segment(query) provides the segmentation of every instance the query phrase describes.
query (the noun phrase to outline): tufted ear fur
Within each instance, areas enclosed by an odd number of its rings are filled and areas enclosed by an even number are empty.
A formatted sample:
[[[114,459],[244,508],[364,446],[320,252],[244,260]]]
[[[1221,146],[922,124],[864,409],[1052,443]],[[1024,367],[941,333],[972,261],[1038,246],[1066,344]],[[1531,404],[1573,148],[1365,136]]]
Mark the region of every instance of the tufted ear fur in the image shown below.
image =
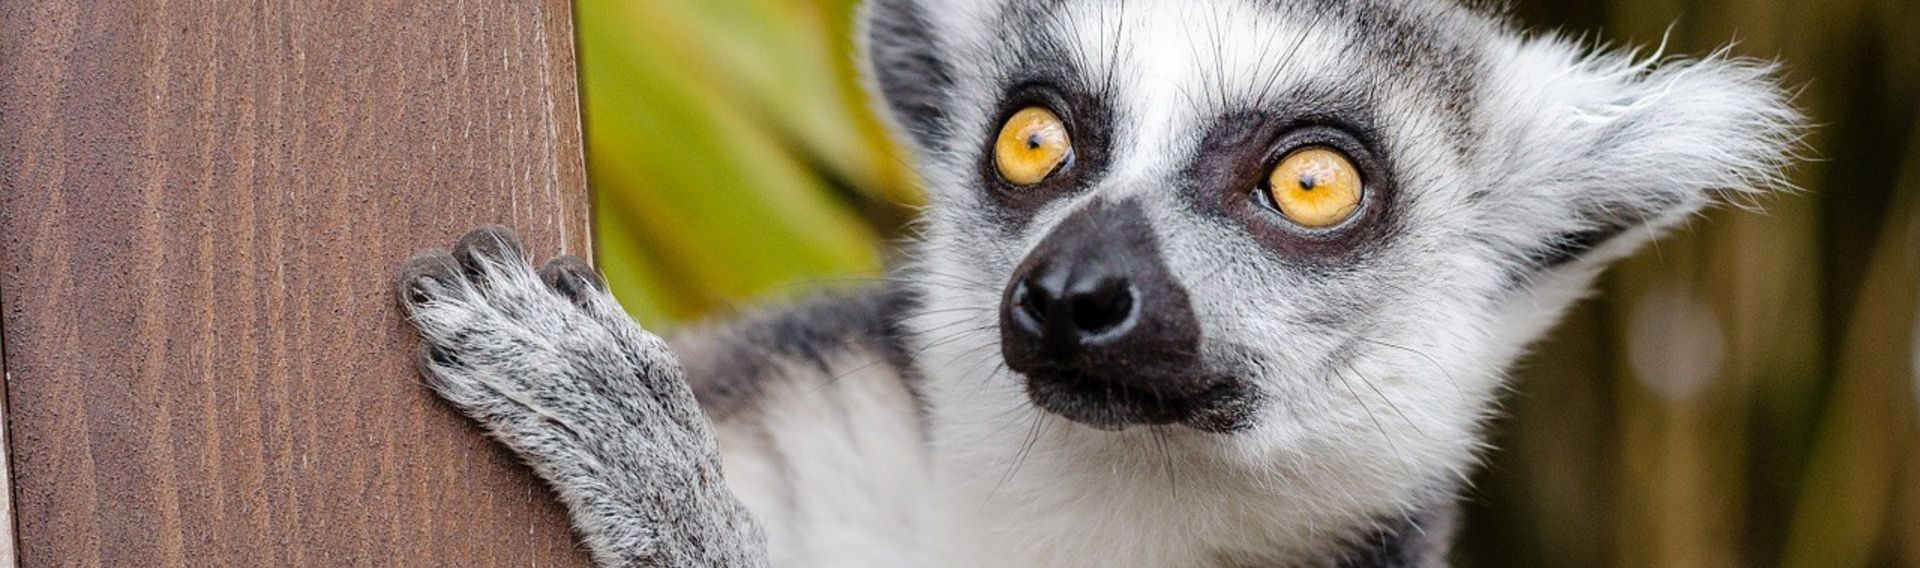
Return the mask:
[[[1563,39],[1549,36],[1511,44],[1486,111],[1493,126],[1486,143],[1499,181],[1486,192],[1502,203],[1494,226],[1531,228],[1510,233],[1520,256],[1543,269],[1600,256],[1599,263],[1619,255],[1715,202],[1729,199],[1745,203],[1770,189],[1786,187],[1782,172],[1798,147],[1802,121],[1770,62],[1730,57],[1725,50],[1701,59],[1639,59],[1628,53],[1588,54]]]
[[[950,95],[955,83],[950,64],[945,60],[931,20],[920,0],[867,0],[861,12],[859,37],[872,90],[884,101],[886,113],[893,123],[910,137],[910,142],[923,152],[933,147],[932,142],[945,134]]]

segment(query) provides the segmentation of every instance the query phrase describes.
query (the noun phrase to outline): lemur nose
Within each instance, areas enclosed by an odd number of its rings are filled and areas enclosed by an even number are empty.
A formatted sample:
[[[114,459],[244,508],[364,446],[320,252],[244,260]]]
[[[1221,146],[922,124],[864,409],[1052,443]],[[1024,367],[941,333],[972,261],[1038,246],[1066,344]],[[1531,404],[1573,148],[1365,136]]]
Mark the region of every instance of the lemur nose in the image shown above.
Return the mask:
[[[1004,292],[1001,309],[1002,349],[1010,369],[1028,375],[1056,372],[1078,377],[1098,377],[1104,381],[1152,383],[1157,390],[1182,381],[1176,375],[1192,371],[1198,355],[1199,327],[1185,291],[1162,258],[1151,225],[1137,202],[1096,202],[1062,220],[1014,271]]]
[[[1104,428],[1133,423],[1169,424],[1192,416],[1218,390],[1235,379],[1210,367],[1201,350],[1201,329],[1186,290],[1162,256],[1153,225],[1138,201],[1126,200],[1118,202],[1096,201],[1067,216],[1046,235],[1014,270],[1003,293],[1000,317],[1002,355],[1008,369],[1025,377],[1027,393],[1037,406],[1074,420]]]
[[[1127,334],[1136,321],[1137,291],[1125,275],[1115,274],[1108,263],[1051,263],[1039,267],[1014,285],[1010,298],[1014,306],[1013,322],[1020,330],[1058,349],[1070,349],[1099,343]]]

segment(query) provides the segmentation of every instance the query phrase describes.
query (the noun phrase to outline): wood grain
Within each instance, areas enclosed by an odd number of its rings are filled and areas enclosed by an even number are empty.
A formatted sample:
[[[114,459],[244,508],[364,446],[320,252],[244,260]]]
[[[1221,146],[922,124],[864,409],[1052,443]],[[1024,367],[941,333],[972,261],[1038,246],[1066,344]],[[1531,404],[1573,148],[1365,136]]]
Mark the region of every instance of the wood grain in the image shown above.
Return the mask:
[[[569,8],[567,1],[163,2],[10,0],[0,3],[0,285],[19,562],[25,566],[404,565],[582,565],[560,510],[526,470],[424,390],[406,355],[414,344],[390,297],[390,271],[417,248],[445,245],[470,226],[497,221],[520,229],[536,254],[587,251],[590,243]]]

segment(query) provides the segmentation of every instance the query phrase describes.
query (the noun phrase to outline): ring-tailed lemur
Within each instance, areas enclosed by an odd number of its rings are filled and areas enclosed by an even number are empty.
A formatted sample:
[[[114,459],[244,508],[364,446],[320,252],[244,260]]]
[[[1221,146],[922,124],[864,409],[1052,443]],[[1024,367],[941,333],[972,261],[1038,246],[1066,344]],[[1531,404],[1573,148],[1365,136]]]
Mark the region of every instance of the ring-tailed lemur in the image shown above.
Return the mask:
[[[596,561],[608,566],[1404,566],[1444,564],[1457,492],[1472,466],[1506,366],[1588,287],[1600,268],[1722,197],[1779,187],[1800,123],[1770,64],[1720,55],[1691,60],[1587,52],[1561,37],[1523,34],[1496,16],[1438,0],[870,0],[861,14],[868,77],[915,156],[931,200],[918,240],[884,287],[843,293],[666,342],[635,326],[584,262],[567,256],[534,271],[510,234],[498,228],[474,231],[450,252],[417,256],[400,276],[402,302],[423,337],[420,365],[435,390],[524,457],[555,489]]]

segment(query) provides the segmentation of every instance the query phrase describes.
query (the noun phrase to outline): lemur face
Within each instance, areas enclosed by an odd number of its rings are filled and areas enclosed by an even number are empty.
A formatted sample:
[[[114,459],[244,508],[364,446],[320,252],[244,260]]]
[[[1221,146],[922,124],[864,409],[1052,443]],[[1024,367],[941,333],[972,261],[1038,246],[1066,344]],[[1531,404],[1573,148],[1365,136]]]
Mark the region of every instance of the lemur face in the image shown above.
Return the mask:
[[[914,322],[935,369],[972,367],[987,379],[943,387],[948,406],[977,407],[984,416],[1025,404],[1101,432],[1167,424],[1230,440],[1247,455],[1324,450],[1464,456],[1505,366],[1577,296],[1601,266],[1728,193],[1771,187],[1789,151],[1797,117],[1763,63],[1720,57],[1688,62],[1588,54],[1556,37],[1526,37],[1494,18],[1445,2],[1289,0],[1085,0],[958,2],[875,0],[867,10],[867,53],[877,91],[917,154],[931,199],[914,277],[930,309]]]

